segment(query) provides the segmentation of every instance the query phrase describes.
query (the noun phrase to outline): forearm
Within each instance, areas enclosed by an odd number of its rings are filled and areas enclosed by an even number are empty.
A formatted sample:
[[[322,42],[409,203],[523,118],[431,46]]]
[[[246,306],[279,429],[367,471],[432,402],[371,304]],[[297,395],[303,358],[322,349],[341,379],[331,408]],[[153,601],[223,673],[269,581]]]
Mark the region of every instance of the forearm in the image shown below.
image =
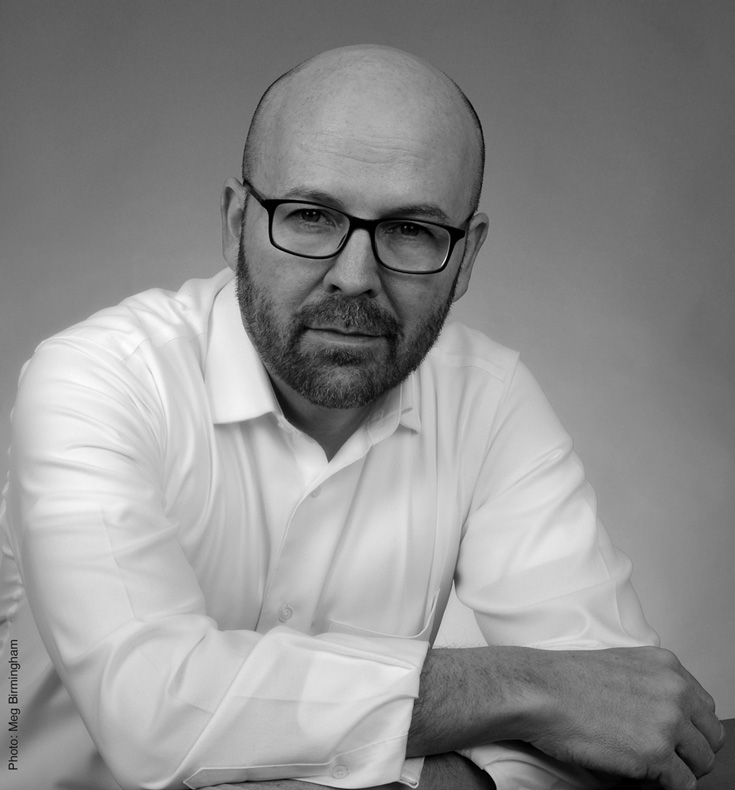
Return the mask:
[[[408,736],[407,757],[415,757],[443,753],[500,740],[519,738],[528,729],[525,720],[529,715],[528,683],[531,663],[523,660],[524,648],[506,647],[479,647],[458,649],[436,649],[429,651],[422,670],[419,693],[413,709],[413,716]]]
[[[507,740],[522,740],[554,759],[592,771],[638,779],[657,780],[666,790],[688,790],[696,778],[708,772],[724,739],[724,730],[714,714],[714,700],[668,651],[649,647],[575,651],[552,651],[513,647],[490,647],[431,651],[426,659],[408,737],[407,756],[419,756]]]

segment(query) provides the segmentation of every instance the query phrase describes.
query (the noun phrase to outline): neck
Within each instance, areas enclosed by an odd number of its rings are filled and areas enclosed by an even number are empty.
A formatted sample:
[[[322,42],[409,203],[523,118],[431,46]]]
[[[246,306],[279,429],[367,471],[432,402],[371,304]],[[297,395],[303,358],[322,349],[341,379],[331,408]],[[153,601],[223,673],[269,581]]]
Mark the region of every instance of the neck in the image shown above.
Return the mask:
[[[360,407],[343,409],[322,407],[312,403],[287,385],[270,374],[271,381],[277,398],[286,417],[291,424],[311,437],[320,444],[326,455],[328,460],[332,459],[347,440],[359,426],[371,408],[371,404]]]

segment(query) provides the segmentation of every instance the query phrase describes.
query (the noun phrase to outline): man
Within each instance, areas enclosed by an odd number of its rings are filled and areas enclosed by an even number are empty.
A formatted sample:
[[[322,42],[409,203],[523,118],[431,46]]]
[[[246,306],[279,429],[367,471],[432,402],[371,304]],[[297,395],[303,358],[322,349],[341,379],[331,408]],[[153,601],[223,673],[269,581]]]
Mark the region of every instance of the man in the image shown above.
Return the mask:
[[[670,790],[684,790],[709,769],[724,736],[710,697],[668,652],[659,650],[628,582],[630,569],[595,518],[594,499],[566,435],[516,354],[461,326],[442,328],[451,304],[465,293],[489,220],[477,210],[483,166],[482,132],[469,102],[446,76],[410,55],[381,47],[350,47],[322,54],[291,71],[269,89],[257,110],[246,144],[242,182],[229,178],[222,195],[224,255],[232,271],[186,285],[176,294],[151,291],[97,315],[42,345],[23,373],[15,412],[2,563],[2,640],[15,716],[4,787],[198,787],[247,782],[251,787],[382,786],[537,788],[605,786],[607,774],[649,779]],[[475,610],[488,647],[430,650],[454,578],[460,598]]]

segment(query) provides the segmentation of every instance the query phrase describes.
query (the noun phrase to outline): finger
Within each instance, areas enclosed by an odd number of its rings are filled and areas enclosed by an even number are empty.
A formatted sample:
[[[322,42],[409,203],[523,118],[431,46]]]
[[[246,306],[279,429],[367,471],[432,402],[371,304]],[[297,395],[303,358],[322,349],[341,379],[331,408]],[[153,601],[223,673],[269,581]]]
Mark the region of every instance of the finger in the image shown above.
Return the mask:
[[[704,707],[711,712],[714,713],[715,709],[715,703],[714,699],[689,671],[679,662],[679,669],[683,677],[689,682],[690,686],[694,692],[695,696]]]
[[[726,730],[718,718],[712,713],[707,712],[692,715],[692,723],[707,741],[711,749],[716,753],[722,747],[725,741]]]
[[[657,779],[661,787],[665,790],[696,790],[696,778],[683,761],[676,755],[672,755],[662,767],[661,771]]]
[[[697,779],[711,771],[714,765],[715,755],[706,737],[695,726],[689,726],[676,749],[677,754]]]

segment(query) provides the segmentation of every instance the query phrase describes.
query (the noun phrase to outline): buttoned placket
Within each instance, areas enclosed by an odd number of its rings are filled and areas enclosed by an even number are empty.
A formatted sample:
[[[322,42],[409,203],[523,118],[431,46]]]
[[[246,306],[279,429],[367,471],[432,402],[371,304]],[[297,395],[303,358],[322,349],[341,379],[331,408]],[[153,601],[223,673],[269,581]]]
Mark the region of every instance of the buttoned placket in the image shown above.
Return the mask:
[[[320,630],[318,607],[323,584],[319,581],[328,578],[336,546],[344,526],[342,514],[347,506],[344,495],[356,487],[365,457],[374,444],[390,435],[397,428],[398,418],[394,412],[387,420],[383,411],[377,411],[367,423],[355,432],[330,462],[317,442],[290,424],[282,417],[278,417],[278,426],[284,431],[295,461],[302,475],[304,490],[290,517],[267,582],[257,629],[262,633],[282,624],[306,633]]]

